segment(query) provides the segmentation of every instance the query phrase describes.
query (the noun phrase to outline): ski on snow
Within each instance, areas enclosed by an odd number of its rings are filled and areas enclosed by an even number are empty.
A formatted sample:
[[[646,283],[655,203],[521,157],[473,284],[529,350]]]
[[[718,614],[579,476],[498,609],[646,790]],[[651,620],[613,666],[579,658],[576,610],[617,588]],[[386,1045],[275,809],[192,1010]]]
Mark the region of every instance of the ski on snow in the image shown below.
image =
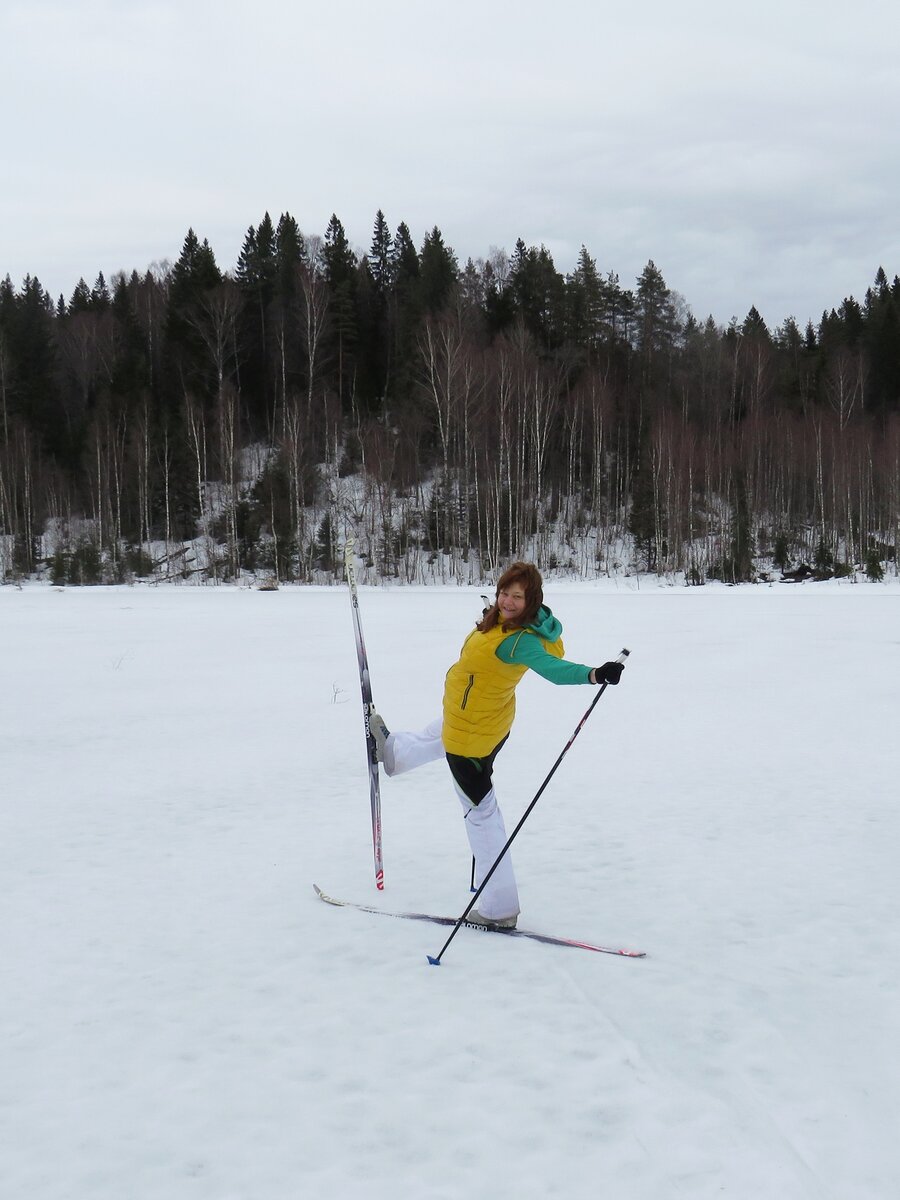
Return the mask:
[[[500,934],[505,937],[524,938],[548,944],[574,948],[631,958],[644,958],[646,952],[599,945],[580,940],[554,936],[517,928],[513,929],[490,929],[464,920],[463,926],[480,932]],[[456,926],[457,918],[407,911],[391,911],[373,907],[359,903],[337,899],[326,894],[314,883],[315,892],[323,902],[333,906],[354,908],[359,911],[406,920],[420,921],[445,926]]]
[[[345,565],[350,594],[354,631],[358,661],[368,765],[375,876],[376,888],[383,891],[384,883],[381,806],[379,770],[376,757],[376,743],[370,727],[370,713],[374,709],[367,656],[361,623],[353,552],[355,543],[350,539],[345,544]]]

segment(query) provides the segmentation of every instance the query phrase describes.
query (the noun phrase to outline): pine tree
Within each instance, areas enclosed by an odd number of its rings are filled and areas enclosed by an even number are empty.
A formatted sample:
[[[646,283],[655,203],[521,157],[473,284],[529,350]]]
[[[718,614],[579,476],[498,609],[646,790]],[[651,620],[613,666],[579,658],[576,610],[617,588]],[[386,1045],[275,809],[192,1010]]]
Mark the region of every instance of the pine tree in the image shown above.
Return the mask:
[[[191,227],[186,235],[179,258],[172,269],[170,291],[170,302],[176,308],[185,306],[193,301],[205,291],[219,284],[222,280],[222,276],[216,263],[215,256],[207,240],[201,243]]]
[[[369,264],[376,293],[386,306],[393,273],[392,254],[393,243],[383,212],[379,209],[376,215],[371,246],[369,254]]]
[[[110,307],[116,351],[113,363],[111,389],[114,394],[121,397],[124,405],[137,399],[150,385],[150,372],[141,328],[135,311],[133,299],[137,278],[134,274],[131,281],[126,281],[124,274],[116,276]]]
[[[597,270],[596,263],[582,244],[575,270],[569,280],[566,293],[568,310],[567,331],[568,336],[577,346],[594,353],[600,345],[603,308],[603,282]]]
[[[864,345],[867,351],[870,365],[870,384],[869,391],[872,407],[884,411],[898,411],[900,407],[900,306],[887,282],[887,276],[880,267],[876,275],[874,288],[867,292],[864,314]]]
[[[110,294],[103,273],[100,272],[91,293],[91,306],[94,311],[101,312],[105,311],[109,308],[111,301]]]
[[[275,237],[276,283],[276,295],[281,305],[289,307],[296,299],[298,288],[298,272],[308,261],[308,250],[305,238],[296,220],[287,212],[280,216]]]
[[[57,369],[58,365],[54,310],[54,305],[37,278],[27,275],[18,296],[14,297],[8,340],[13,374],[16,380],[16,408],[52,454],[56,454],[69,466],[78,452],[77,437],[79,432],[68,420],[62,408]]]
[[[631,290],[621,288],[619,276],[611,270],[606,277],[604,292],[604,321],[609,332],[610,339],[613,343],[620,342],[628,344],[636,313],[636,302],[634,294]]]
[[[752,305],[745,318],[741,328],[742,335],[746,338],[757,338],[769,341],[770,337],[768,329],[764,320],[754,305]]]
[[[659,361],[666,361],[672,349],[677,328],[677,322],[670,292],[661,273],[651,259],[647,264],[637,282],[635,305],[638,350],[640,354],[643,384],[646,388],[657,380]]]
[[[409,394],[413,372],[416,333],[422,313],[419,288],[420,268],[419,258],[409,229],[404,221],[397,228],[389,254],[391,284],[388,307],[388,361],[389,369],[386,379],[386,403],[392,405]]]
[[[551,254],[544,246],[527,248],[520,237],[510,264],[510,285],[519,314],[526,328],[544,349],[556,348],[562,343],[565,327],[565,282],[556,270]]]
[[[379,209],[376,215],[369,255],[360,266],[358,294],[360,315],[363,368],[370,402],[383,403],[388,391],[391,366],[390,305],[393,275],[392,240],[383,212]]]
[[[458,264],[453,250],[445,245],[440,229],[436,225],[425,237],[419,258],[420,268],[419,290],[422,307],[427,314],[437,316],[449,303],[458,278]]]
[[[257,229],[249,228],[238,259],[236,277],[243,301],[243,312],[240,328],[240,340],[243,354],[242,380],[245,397],[253,400],[255,413],[269,414],[272,391],[272,372],[269,361],[268,313],[274,297],[278,272],[275,231],[270,216],[267,211]]]
[[[395,293],[405,300],[409,299],[419,277],[419,258],[409,229],[405,222],[401,222],[397,229],[390,251],[390,264],[391,278]]]
[[[498,252],[484,266],[484,313],[488,334],[492,337],[507,330],[516,319],[516,305],[514,293],[509,281],[509,261],[504,252]]]
[[[90,311],[92,304],[91,292],[82,276],[79,280],[71,296],[67,310],[69,315],[73,315],[79,312],[86,312]]]
[[[167,355],[167,368],[181,378],[177,390],[183,395],[185,391],[198,386],[209,395],[209,375],[203,342],[197,331],[196,322],[197,313],[205,297],[223,282],[213,251],[205,238],[201,244],[193,229],[189,229],[178,260],[172,269],[169,285],[166,332],[169,346],[174,353]]]
[[[358,335],[355,290],[357,259],[349,244],[343,225],[333,213],[326,231],[321,257],[329,298],[329,308],[332,320],[331,349],[336,371],[338,393],[343,403],[348,404],[351,399],[354,361],[353,357]]]
[[[275,263],[274,294],[270,307],[270,352],[275,381],[273,411],[280,403],[282,423],[286,406],[292,393],[299,393],[303,385],[301,370],[301,340],[299,334],[301,319],[303,280],[308,274],[309,251],[303,234],[296,220],[288,212],[280,216],[275,233],[274,259]],[[272,437],[278,418],[274,410],[272,416]]]
[[[264,321],[265,310],[272,299],[277,271],[277,241],[270,215],[266,212],[258,228],[250,226],[239,256],[236,271],[236,278],[243,291],[251,296]]]

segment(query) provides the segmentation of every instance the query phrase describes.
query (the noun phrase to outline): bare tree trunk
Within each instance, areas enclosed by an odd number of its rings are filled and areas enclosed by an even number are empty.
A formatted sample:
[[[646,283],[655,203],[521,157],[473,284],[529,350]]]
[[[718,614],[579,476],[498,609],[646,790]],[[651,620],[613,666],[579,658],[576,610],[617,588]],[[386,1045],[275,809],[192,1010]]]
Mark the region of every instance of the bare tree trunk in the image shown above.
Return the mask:
[[[166,572],[168,576],[171,551],[172,534],[171,511],[170,472],[171,463],[169,447],[169,431],[168,422],[166,422],[163,431],[163,474],[164,496],[165,526]]]
[[[237,530],[237,506],[239,499],[239,482],[237,468],[237,398],[232,388],[223,386],[220,398],[218,418],[221,468],[223,472],[227,557],[230,578],[237,578],[240,570]]]
[[[200,405],[190,395],[185,395],[186,416],[196,472],[196,483],[199,515],[198,520],[198,527],[207,550],[208,570],[214,580],[218,583],[218,565],[211,532],[204,483],[208,476],[207,465],[207,435],[205,418]]]

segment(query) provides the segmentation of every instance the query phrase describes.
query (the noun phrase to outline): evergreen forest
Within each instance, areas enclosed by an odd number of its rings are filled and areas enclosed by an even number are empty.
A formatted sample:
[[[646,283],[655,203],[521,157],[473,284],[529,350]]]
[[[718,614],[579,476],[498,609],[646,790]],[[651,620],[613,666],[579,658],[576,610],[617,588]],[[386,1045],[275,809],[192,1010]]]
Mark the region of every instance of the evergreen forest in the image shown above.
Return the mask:
[[[694,582],[895,574],[900,533],[900,279],[879,268],[861,301],[849,296],[802,329],[792,316],[771,330],[754,307],[726,327],[697,319],[651,260],[630,288],[582,248],[573,271],[560,273],[546,248],[524,245],[461,264],[436,226],[417,247],[406,223],[392,230],[379,210],[367,253],[354,250],[337,215],[322,235],[306,235],[289,213],[249,227],[235,268],[222,270],[210,245],[189,229],[177,262],[76,286],[70,298],[49,296],[36,277],[0,282],[0,579],[40,576],[61,583],[115,582],[145,576],[233,581],[247,572],[276,581],[326,582],[340,576],[344,538],[354,536],[369,579],[481,581],[511,557],[531,557],[545,570],[587,578],[606,573],[649,571]]]

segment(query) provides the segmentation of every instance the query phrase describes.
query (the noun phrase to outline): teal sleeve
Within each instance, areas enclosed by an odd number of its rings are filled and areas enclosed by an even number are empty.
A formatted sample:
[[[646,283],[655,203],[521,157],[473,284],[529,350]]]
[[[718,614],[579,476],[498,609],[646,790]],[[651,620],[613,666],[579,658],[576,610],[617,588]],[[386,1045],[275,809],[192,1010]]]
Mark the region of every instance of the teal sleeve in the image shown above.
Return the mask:
[[[511,665],[524,665],[554,684],[569,685],[590,683],[590,667],[557,658],[545,650],[540,639],[532,633],[510,634],[499,644],[495,652],[498,658]]]

